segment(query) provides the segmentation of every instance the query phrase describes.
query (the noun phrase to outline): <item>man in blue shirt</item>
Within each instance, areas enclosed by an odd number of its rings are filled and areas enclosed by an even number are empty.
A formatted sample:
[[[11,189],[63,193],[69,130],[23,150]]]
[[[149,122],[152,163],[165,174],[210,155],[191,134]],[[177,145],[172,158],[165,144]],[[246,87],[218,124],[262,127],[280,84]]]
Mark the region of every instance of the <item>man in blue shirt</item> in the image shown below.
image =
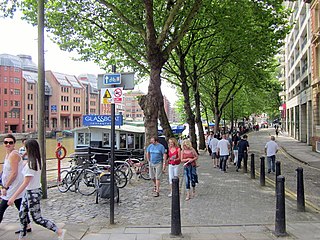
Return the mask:
[[[150,177],[153,181],[154,185],[154,190],[153,188],[154,193],[154,197],[159,197],[160,184],[163,168],[163,163],[166,159],[165,147],[161,144],[160,145],[158,137],[152,137],[150,141],[151,143],[147,148],[147,153],[146,155],[149,162],[149,171]]]

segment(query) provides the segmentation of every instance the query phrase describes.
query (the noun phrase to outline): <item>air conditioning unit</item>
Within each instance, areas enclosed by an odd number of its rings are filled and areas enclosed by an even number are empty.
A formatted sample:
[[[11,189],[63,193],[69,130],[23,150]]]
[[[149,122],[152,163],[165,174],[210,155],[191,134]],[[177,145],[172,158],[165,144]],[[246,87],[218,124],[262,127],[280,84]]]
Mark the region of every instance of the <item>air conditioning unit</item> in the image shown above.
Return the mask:
[[[320,153],[320,142],[318,141],[316,141],[316,152]]]

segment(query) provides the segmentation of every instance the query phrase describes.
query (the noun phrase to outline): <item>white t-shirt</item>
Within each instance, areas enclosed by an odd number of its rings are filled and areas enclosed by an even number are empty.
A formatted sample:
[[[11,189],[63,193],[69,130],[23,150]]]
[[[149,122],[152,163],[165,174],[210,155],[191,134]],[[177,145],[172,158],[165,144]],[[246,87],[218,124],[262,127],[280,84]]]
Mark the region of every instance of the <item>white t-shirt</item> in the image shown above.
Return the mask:
[[[216,153],[217,151],[217,145],[219,141],[217,138],[212,138],[209,144],[209,146],[213,153]]]
[[[23,171],[24,176],[30,176],[32,177],[30,182],[28,186],[26,188],[27,190],[31,190],[41,188],[41,181],[40,183],[41,175],[41,171],[38,165],[38,171],[33,170],[29,168],[28,163],[27,163],[24,168]]]
[[[279,148],[278,144],[275,141],[271,140],[267,142],[265,146],[265,147],[267,151],[267,157],[269,157],[275,155],[276,155],[276,153]]]
[[[219,140],[219,141],[217,145],[217,148],[219,148],[219,154],[220,156],[224,156],[229,155],[229,148],[230,144],[228,140],[224,139],[223,139]]]

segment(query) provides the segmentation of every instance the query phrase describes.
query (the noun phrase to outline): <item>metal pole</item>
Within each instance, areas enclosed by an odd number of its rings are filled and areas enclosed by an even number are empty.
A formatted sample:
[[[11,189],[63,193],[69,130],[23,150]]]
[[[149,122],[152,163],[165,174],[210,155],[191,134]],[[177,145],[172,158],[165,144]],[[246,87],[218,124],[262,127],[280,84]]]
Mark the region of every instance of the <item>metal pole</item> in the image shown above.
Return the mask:
[[[255,179],[255,156],[252,152],[251,157],[251,179]]]
[[[275,190],[277,193],[277,177],[281,175],[281,165],[280,161],[276,161],[275,166],[276,164],[276,173],[275,171],[276,178],[276,182],[275,185],[276,183]]]
[[[247,173],[247,167],[248,155],[245,151],[244,156],[244,160],[243,173]]]
[[[41,179],[42,187],[43,199],[47,199],[47,186],[46,169],[46,165],[45,134],[45,107],[44,109],[45,103],[45,76],[44,53],[44,0],[39,0],[38,3],[38,138],[42,159],[42,164]]]
[[[263,156],[261,157],[260,158],[261,162],[260,167],[260,186],[265,186],[265,157]]]
[[[113,102],[111,105],[111,160],[110,162],[111,168],[110,185],[111,183],[110,190],[110,224],[114,224],[114,161],[115,153],[114,155],[115,139],[115,105]]]
[[[277,184],[276,205],[276,211],[275,230],[275,235],[279,237],[280,236],[285,236],[287,235],[286,230],[285,208],[285,185],[284,187],[285,178],[281,175],[277,177]]]
[[[179,184],[179,179],[178,177],[174,177],[172,181],[172,200],[171,223],[171,235],[174,236],[180,236],[182,235],[181,230],[181,224],[180,207],[180,203]]]
[[[297,173],[297,210],[303,212],[305,211],[305,202],[304,189],[303,172],[303,168],[301,167],[299,167],[296,169]]]

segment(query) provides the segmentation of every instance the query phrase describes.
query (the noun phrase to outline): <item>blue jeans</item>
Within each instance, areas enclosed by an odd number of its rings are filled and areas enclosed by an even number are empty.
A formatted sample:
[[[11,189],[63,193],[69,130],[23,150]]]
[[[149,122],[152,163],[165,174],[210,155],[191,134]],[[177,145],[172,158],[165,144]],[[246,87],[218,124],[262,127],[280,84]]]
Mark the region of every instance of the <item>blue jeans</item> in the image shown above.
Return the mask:
[[[275,158],[276,158],[274,154],[273,156],[269,156],[267,157],[268,165],[268,173],[270,173],[272,169],[272,172],[276,172],[275,171]]]
[[[190,164],[184,167],[184,173],[186,185],[186,189],[190,189],[190,183],[192,187],[195,187],[198,182],[198,178],[196,170],[196,167],[192,166]]]
[[[224,156],[220,156],[220,168],[222,171],[226,171],[226,162],[229,156],[230,155],[222,155]]]

